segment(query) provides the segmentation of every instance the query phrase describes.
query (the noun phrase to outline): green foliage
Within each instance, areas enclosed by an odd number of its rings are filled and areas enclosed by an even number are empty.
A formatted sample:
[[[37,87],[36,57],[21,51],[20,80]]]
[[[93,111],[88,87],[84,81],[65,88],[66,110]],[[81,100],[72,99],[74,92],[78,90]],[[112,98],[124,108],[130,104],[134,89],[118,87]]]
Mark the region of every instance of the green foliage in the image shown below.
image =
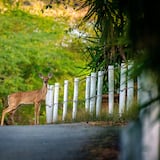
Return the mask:
[[[69,46],[73,44],[71,43],[63,42],[64,37],[68,37],[66,38],[69,39],[70,35],[64,31],[69,27],[67,23],[62,19],[58,21],[51,18],[35,16],[17,9],[13,9],[6,12],[0,15],[0,74],[0,97],[1,99],[7,96],[8,94],[19,91],[24,91],[36,89],[41,87],[42,83],[38,76],[40,72],[46,75],[50,72],[53,73],[53,78],[48,82],[53,85],[55,82],[59,82],[63,84],[64,79],[73,79],[74,76],[78,76],[82,71],[83,66],[85,66],[85,62],[82,58],[82,56],[78,49],[73,49]],[[24,108],[26,115],[32,111]],[[66,43],[69,47],[64,47],[62,43]],[[44,108],[41,112],[44,113]],[[2,108],[1,106],[0,110],[1,112]],[[41,115],[44,117],[44,114]]]
[[[108,64],[120,63],[129,59],[132,55],[129,54],[130,48],[129,49],[130,41],[128,37],[128,18],[125,13],[124,10],[122,3],[124,3],[117,0],[109,1],[111,0],[101,0],[103,1],[95,0],[86,0],[84,4],[83,3],[82,8],[89,7],[88,11],[83,20],[89,22],[87,21],[92,21],[94,24],[94,28],[96,35],[96,37],[90,37],[90,42],[92,42],[88,48],[87,46],[86,54],[90,53],[88,54],[92,57],[90,61],[87,66],[93,70],[100,69],[106,70],[108,66]]]

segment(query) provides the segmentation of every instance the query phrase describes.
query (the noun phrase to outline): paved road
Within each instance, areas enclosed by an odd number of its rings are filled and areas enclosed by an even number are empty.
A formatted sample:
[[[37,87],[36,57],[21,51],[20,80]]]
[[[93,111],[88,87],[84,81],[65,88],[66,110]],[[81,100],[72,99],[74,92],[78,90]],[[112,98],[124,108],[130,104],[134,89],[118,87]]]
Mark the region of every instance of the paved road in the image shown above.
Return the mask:
[[[103,130],[107,128],[103,127],[99,127],[91,126],[87,124],[82,123],[74,124],[47,125],[31,126],[8,126],[0,127],[0,160],[56,160],[76,160],[80,159],[84,156],[83,147],[89,142],[91,137],[95,137]]]

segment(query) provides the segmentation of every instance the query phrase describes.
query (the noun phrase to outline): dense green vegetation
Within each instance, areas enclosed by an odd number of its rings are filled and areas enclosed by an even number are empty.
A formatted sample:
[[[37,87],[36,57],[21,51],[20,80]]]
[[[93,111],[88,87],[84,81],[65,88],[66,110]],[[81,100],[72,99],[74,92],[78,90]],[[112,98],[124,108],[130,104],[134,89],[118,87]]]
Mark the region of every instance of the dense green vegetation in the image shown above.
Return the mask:
[[[38,73],[41,72],[45,74],[52,72],[54,76],[49,83],[60,82],[62,84],[65,79],[73,79],[76,75],[76,77],[86,73],[86,71],[82,72],[82,68],[85,67],[86,63],[82,54],[84,51],[87,59],[87,67],[92,70],[97,71],[101,69],[106,70],[108,65],[112,63],[124,61],[134,57],[136,52],[131,52],[131,40],[129,37],[130,18],[127,10],[128,4],[108,0],[101,1],[83,0],[82,3],[77,3],[77,1],[63,1],[50,1],[46,0],[36,1],[25,1],[21,0],[17,1],[7,1],[0,1],[0,83],[0,96],[1,100],[10,93],[18,91],[23,91],[35,89],[41,87],[41,81],[38,77]],[[26,109],[20,108],[21,116],[17,116],[22,124],[33,122],[33,115],[25,113],[33,113],[33,107],[25,107]],[[86,23],[83,26],[84,22],[80,23],[80,19],[77,15],[85,16],[83,12],[87,13],[84,19]],[[80,7],[82,4],[83,11],[77,12],[79,14],[75,14],[75,6]],[[45,118],[45,111],[44,108],[41,112],[43,123]],[[79,38],[74,39],[74,30]],[[3,109],[1,104],[0,111]],[[76,33],[82,29],[82,32]],[[79,35],[84,32],[84,35]],[[95,33],[91,28],[93,27]],[[89,8],[88,12],[85,11]],[[143,14],[141,18],[143,19]]]
[[[42,83],[38,76],[40,72],[46,75],[50,72],[53,73],[53,77],[49,83],[54,84],[55,82],[59,82],[63,84],[64,79],[72,79],[85,73],[83,69],[82,69],[85,65],[84,57],[82,55],[80,51],[81,50],[81,46],[80,42],[74,40],[73,36],[69,35],[67,31],[69,27],[68,23],[65,23],[65,19],[55,20],[51,17],[44,17],[40,16],[32,15],[19,9],[12,9],[0,14],[0,77],[0,96],[1,100],[0,111],[1,112],[3,107],[2,104],[2,100],[9,94],[18,91],[24,91],[36,89],[41,87]],[[22,112],[19,118],[22,124],[27,123],[28,123],[29,119],[32,119],[30,123],[32,123],[33,119],[28,117],[34,117],[33,114],[28,115],[27,112],[34,114],[33,107],[25,107],[21,109],[16,113]],[[46,120],[45,119],[45,110],[42,106],[42,119]]]

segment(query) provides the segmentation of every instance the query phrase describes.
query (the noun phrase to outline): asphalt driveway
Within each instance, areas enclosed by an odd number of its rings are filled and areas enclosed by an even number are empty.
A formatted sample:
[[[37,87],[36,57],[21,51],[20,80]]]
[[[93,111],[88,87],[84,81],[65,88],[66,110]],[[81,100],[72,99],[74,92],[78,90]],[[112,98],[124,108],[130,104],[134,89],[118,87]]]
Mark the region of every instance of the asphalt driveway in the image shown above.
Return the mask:
[[[86,153],[84,147],[89,143],[92,138],[96,139],[97,135],[106,130],[107,130],[107,127],[97,126],[92,126],[85,123],[76,123],[72,124],[61,124],[49,125],[27,126],[6,126],[0,127],[0,160],[57,160],[73,160],[84,159]]]

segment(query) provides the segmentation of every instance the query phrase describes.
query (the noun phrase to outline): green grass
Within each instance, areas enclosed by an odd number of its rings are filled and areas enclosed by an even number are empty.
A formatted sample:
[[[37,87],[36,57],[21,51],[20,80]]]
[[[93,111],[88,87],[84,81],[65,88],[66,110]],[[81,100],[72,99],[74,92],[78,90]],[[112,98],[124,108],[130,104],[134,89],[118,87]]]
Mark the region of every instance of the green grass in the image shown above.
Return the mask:
[[[129,110],[124,112],[120,117],[119,113],[118,104],[115,103],[114,108],[114,110],[112,114],[109,114],[108,111],[108,105],[107,103],[103,104],[105,106],[102,106],[100,115],[98,116],[96,116],[96,112],[94,111],[91,115],[91,113],[85,111],[84,102],[82,102],[78,104],[77,112],[76,117],[77,118],[73,120],[72,117],[72,104],[70,103],[68,107],[67,115],[66,116],[65,121],[62,121],[62,105],[60,108],[58,115],[58,121],[55,123],[72,123],[83,122],[98,125],[118,126],[122,126],[127,124],[127,123],[131,121],[139,119],[138,118],[138,113],[139,108],[138,105],[134,104],[136,105],[131,106]]]

